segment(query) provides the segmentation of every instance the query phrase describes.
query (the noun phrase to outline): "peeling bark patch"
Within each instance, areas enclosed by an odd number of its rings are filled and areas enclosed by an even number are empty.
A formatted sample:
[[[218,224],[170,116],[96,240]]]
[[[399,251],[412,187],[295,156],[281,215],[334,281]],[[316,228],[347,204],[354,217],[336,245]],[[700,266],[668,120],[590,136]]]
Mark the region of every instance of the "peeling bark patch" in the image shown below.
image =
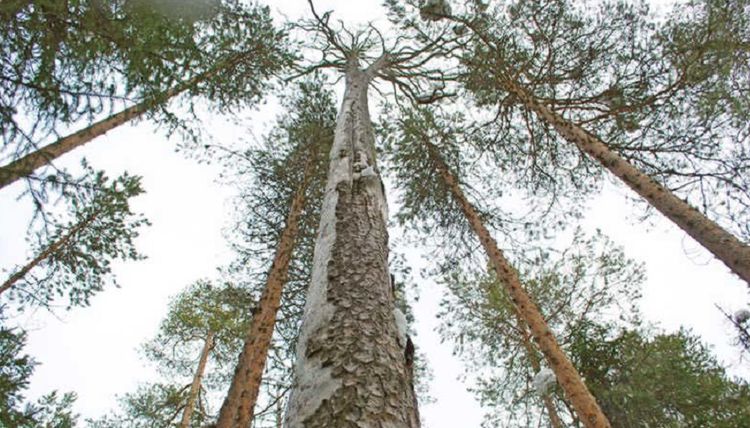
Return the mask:
[[[321,212],[321,223],[315,250],[311,281],[298,345],[296,374],[284,425],[289,428],[318,427],[340,427],[415,428],[420,426],[410,375],[403,349],[399,344],[393,310],[395,306],[388,269],[387,205],[375,158],[374,136],[367,106],[368,77],[360,70],[353,68],[347,71],[347,85],[337,123],[326,191]]]
[[[343,181],[337,187],[339,199],[336,209],[336,238],[328,268],[327,301],[335,307],[330,322],[311,337],[307,347],[307,356],[326,361],[331,374],[339,386],[303,423],[303,427],[418,427],[412,389],[402,347],[398,343],[387,262],[387,232],[379,211],[371,209],[376,205],[369,192],[357,191]]]

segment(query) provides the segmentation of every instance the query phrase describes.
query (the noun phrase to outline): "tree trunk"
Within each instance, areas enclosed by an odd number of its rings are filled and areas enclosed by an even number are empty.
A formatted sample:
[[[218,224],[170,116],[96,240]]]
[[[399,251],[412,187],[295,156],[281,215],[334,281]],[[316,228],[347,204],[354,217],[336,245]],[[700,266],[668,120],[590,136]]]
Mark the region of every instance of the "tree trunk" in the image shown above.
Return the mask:
[[[201,386],[202,379],[209,355],[214,346],[215,332],[209,331],[205,340],[203,348],[200,355],[199,363],[194,376],[189,393],[180,424],[180,428],[187,428],[189,427],[194,408],[197,401]]]
[[[565,119],[559,114],[540,102],[512,77],[513,73],[503,69],[497,75],[503,89],[519,98],[522,104],[535,113],[539,119],[549,124],[565,139],[596,160],[603,166],[714,255],[750,286],[750,246],[740,240],[686,202],[679,198],[666,188],[613,151],[596,135]],[[469,27],[488,47],[494,47],[492,41],[475,25],[465,20],[456,20]]]
[[[609,421],[584,383],[576,369],[558,344],[537,306],[523,288],[517,273],[499,248],[482,221],[473,205],[467,200],[456,179],[432,144],[425,142],[428,154],[435,163],[439,173],[460,206],[466,218],[486,252],[499,280],[505,288],[517,312],[528,326],[531,333],[554,373],[559,383],[581,419],[587,427],[598,428],[610,427]]]
[[[523,104],[543,121],[554,127],[561,136],[595,159],[602,165],[703,246],[711,252],[731,270],[750,285],[750,246],[744,243],[683,200],[677,197],[669,190],[641,171],[609,148],[600,138],[577,125],[565,119],[559,114],[537,100],[517,83],[509,79],[504,79],[506,89],[520,99]]]
[[[227,395],[220,411],[216,428],[247,428],[253,417],[253,411],[257,400],[268,351],[272,338],[277,314],[280,304],[283,288],[287,280],[288,268],[294,248],[299,226],[299,220],[305,205],[305,193],[313,171],[313,160],[312,155],[306,162],[303,181],[295,192],[286,221],[286,226],[282,232],[267,281],[256,311],[249,326],[242,351]]]
[[[394,296],[388,268],[387,206],[382,182],[375,164],[374,134],[369,116],[367,90],[373,75],[386,59],[382,58],[363,71],[355,59],[350,59],[346,73],[346,89],[337,122],[313,263],[312,275],[298,343],[294,386],[290,395],[285,424],[289,428],[376,428],[414,428],[420,425],[406,355],[406,344],[397,327]]]
[[[70,135],[61,138],[56,141],[7,164],[0,167],[0,190],[21,178],[31,175],[36,169],[51,163],[61,156],[85,144],[119,126],[142,115],[158,104],[162,103],[202,82],[214,77],[221,71],[235,64],[241,59],[243,55],[237,55],[218,66],[172,88],[152,98],[134,105],[110,116]]]
[[[10,276],[0,287],[0,296],[9,289],[16,283],[42,262],[58,251],[72,239],[76,234],[90,225],[98,216],[99,211],[93,213],[83,220],[74,226],[65,234],[57,240],[49,245],[34,258],[18,271]]]
[[[531,342],[531,338],[526,325],[517,307],[514,304],[512,308],[516,318],[517,324],[522,336],[521,340],[528,357],[529,362],[535,374],[541,370],[541,365],[536,350]],[[541,398],[549,416],[551,425],[554,428],[563,428],[563,424],[556,409],[553,401],[549,395],[546,395]]]

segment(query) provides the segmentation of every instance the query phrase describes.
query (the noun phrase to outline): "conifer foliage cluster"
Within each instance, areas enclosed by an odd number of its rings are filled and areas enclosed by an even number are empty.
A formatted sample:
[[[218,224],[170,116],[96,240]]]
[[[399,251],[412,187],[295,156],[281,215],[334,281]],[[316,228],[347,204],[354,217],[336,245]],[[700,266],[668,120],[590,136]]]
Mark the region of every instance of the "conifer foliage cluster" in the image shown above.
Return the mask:
[[[29,215],[26,251],[14,260],[0,262],[0,427],[35,427],[420,427],[430,368],[441,368],[421,350],[410,303],[422,291],[410,278],[412,253],[428,254],[423,279],[438,284],[440,336],[467,367],[466,385],[482,405],[486,427],[750,427],[750,383],[732,376],[698,336],[689,330],[666,331],[645,319],[640,309],[643,287],[649,286],[644,265],[600,231],[586,233],[580,222],[602,189],[616,187],[647,216],[661,216],[709,252],[737,282],[750,286],[750,5],[747,0],[681,0],[656,12],[648,2],[624,0],[591,3],[578,0],[383,0],[383,19],[357,27],[308,0],[304,16],[295,22],[276,15],[275,4],[240,0],[2,0],[0,10],[0,193]],[[233,190],[225,235],[234,255],[209,278],[198,278],[173,297],[156,332],[139,350],[156,375],[120,395],[118,407],[106,415],[78,415],[75,392],[52,391],[38,399],[25,397],[37,361],[25,352],[24,320],[42,311],[60,314],[96,304],[95,295],[115,292],[119,268],[149,257],[138,238],[151,223],[135,208],[146,189],[140,176],[101,170],[80,155],[83,146],[126,124],[147,122],[168,134],[169,140],[192,158],[212,162],[222,169],[219,183]],[[727,336],[746,365],[750,312],[744,307],[734,314],[721,308],[727,320]],[[219,117],[246,129],[245,136],[221,142],[209,124]],[[238,119],[258,112],[276,112],[267,131]]]

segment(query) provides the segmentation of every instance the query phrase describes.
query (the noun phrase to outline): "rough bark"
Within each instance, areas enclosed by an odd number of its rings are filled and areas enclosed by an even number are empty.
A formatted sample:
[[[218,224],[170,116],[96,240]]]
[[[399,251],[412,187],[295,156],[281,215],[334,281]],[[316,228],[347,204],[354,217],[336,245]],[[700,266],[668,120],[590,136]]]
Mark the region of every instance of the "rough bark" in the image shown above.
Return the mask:
[[[309,158],[306,163],[303,181],[295,193],[291,203],[285,226],[280,237],[266,284],[247,332],[243,348],[227,395],[220,411],[216,428],[244,428],[249,426],[257,399],[268,352],[272,338],[277,314],[280,304],[283,288],[287,281],[288,269],[299,228],[299,220],[305,205],[305,192],[313,171],[312,164],[313,159]]]
[[[237,56],[210,70],[203,73],[168,90],[152,98],[134,105],[95,123],[83,129],[73,133],[7,164],[0,167],[0,189],[5,187],[22,178],[30,175],[38,168],[50,164],[61,156],[85,144],[119,126],[146,113],[155,106],[162,103],[202,82],[214,77],[221,71],[237,63],[242,56]]]
[[[612,150],[596,135],[565,119],[559,114],[537,100],[516,82],[506,78],[505,83],[506,89],[517,97],[528,109],[532,111],[543,121],[548,123],[566,140],[576,145],[579,149],[595,159],[603,166],[704,247],[712,253],[750,286],[750,246],[743,242],[676,195]]]
[[[383,186],[375,161],[374,135],[367,105],[367,89],[373,74],[383,61],[378,61],[362,72],[356,61],[350,60],[346,74],[346,88],[337,123],[314,258],[313,270],[298,344],[295,380],[287,410],[285,426],[289,428],[346,427],[411,428],[420,426],[406,353],[407,344],[400,340],[396,321],[395,304],[388,268],[387,208]]]
[[[200,356],[199,361],[190,389],[187,402],[183,411],[182,418],[180,424],[180,428],[189,428],[192,415],[197,401],[201,386],[202,381],[209,355],[214,346],[215,333],[210,331],[209,331],[205,340]]]
[[[471,227],[481,243],[500,282],[504,287],[517,312],[529,328],[531,334],[545,357],[548,364],[555,374],[558,382],[586,427],[595,428],[611,427],[609,421],[584,383],[580,375],[558,343],[537,306],[523,287],[516,271],[505,257],[479,216],[476,210],[463,193],[456,178],[449,169],[433,145],[426,142],[427,152],[435,163],[439,173],[459,205]]]
[[[36,257],[25,265],[18,271],[10,276],[0,287],[0,295],[10,289],[14,284],[20,280],[32,270],[63,247],[78,233],[90,225],[98,216],[99,211],[93,213],[80,222],[75,225],[65,234],[42,250]]]

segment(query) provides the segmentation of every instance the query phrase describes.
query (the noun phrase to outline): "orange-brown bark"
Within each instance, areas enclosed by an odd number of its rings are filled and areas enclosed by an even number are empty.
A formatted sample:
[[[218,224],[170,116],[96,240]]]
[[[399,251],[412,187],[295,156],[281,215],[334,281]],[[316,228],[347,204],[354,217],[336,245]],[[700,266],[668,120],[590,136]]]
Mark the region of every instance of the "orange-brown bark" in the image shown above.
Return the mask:
[[[432,144],[425,142],[428,153],[436,165],[439,173],[459,205],[471,227],[481,243],[500,282],[504,287],[517,312],[529,328],[531,334],[545,357],[548,364],[555,374],[558,382],[586,427],[595,428],[610,428],[609,421],[584,383],[580,375],[558,343],[537,306],[523,287],[516,271],[505,257],[479,216],[475,208],[468,200],[461,189],[458,182]]]
[[[209,355],[214,346],[215,333],[210,331],[209,331],[205,340],[200,356],[198,366],[195,373],[188,396],[188,399],[184,408],[180,424],[180,428],[189,428],[191,419],[200,390],[202,381]]]
[[[31,175],[36,169],[49,164],[61,156],[83,145],[121,125],[144,114],[156,105],[164,102],[206,80],[215,76],[222,70],[235,64],[241,59],[242,55],[237,55],[219,66],[198,75],[152,98],[134,105],[97,122],[79,131],[73,133],[7,164],[0,167],[0,189],[1,189],[24,177]]]
[[[514,305],[513,308],[514,314],[517,320],[518,327],[521,332],[522,340],[523,345],[534,373],[538,373],[541,369],[541,365],[536,350],[531,342],[531,338],[526,325],[520,313]],[[553,401],[548,394],[542,397],[543,403],[548,413],[552,427],[555,428],[563,428],[563,424],[560,418]]]
[[[546,105],[540,102],[511,76],[518,75],[504,67],[496,74],[503,89],[518,98],[524,106],[536,114],[539,119],[549,124],[564,138],[595,159],[603,166],[714,255],[750,286],[750,245],[743,242],[676,195],[612,150],[599,137],[576,124],[567,120]],[[477,26],[465,20],[459,21],[468,27],[489,47],[497,47]]]
[[[0,189],[11,184],[19,179],[30,175],[37,169],[52,162],[61,156],[85,144],[115,128],[143,114],[153,105],[153,101],[145,101],[125,109],[70,135],[63,137],[52,143],[26,155],[0,168]],[[164,94],[165,99],[176,95],[177,90],[171,90]]]
[[[226,398],[221,408],[216,428],[247,428],[253,417],[253,412],[258,396],[263,373],[281,299],[283,288],[286,283],[289,265],[294,248],[299,226],[299,220],[305,204],[305,192],[313,171],[312,158],[307,161],[303,181],[294,195],[286,221],[286,225],[281,235],[264,290],[260,299],[248,330],[244,345]]]
[[[551,125],[564,138],[592,157],[629,187],[645,199],[655,208],[712,253],[736,274],[750,285],[750,246],[743,242],[676,195],[612,150],[596,135],[565,119],[559,114],[537,100],[516,82],[506,78],[505,85],[507,90],[519,98],[524,105],[541,119]]]

